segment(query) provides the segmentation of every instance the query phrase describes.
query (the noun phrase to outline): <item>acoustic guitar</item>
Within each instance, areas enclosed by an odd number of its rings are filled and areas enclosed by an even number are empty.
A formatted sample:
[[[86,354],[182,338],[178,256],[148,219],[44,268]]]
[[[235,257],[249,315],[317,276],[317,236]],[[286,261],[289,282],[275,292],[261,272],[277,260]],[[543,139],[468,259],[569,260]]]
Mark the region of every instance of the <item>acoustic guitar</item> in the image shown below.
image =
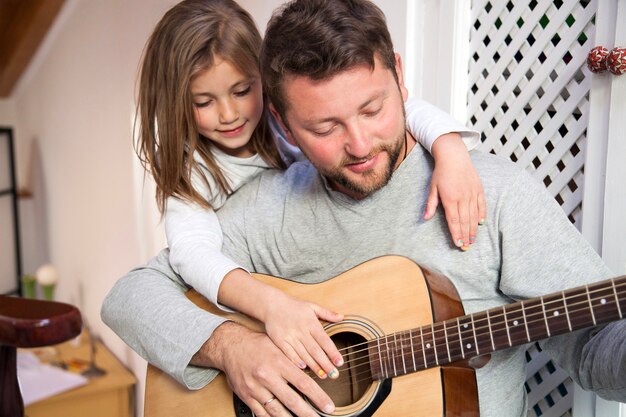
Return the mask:
[[[279,288],[296,297],[309,300],[346,315],[342,322],[327,324],[326,329],[346,361],[337,380],[316,380],[335,402],[336,410],[330,415],[317,411],[321,416],[366,417],[389,417],[478,416],[478,398],[474,368],[476,358],[489,358],[488,353],[620,319],[626,311],[626,276],[600,282],[471,314],[465,315],[456,289],[446,277],[424,269],[407,258],[396,256],[384,256],[364,263],[330,280],[316,284],[303,284],[260,274],[253,274],[257,279]],[[254,414],[230,390],[223,373],[202,390],[190,391],[151,364],[147,370],[145,415],[149,417],[173,416],[250,417]],[[197,305],[211,312],[238,322],[252,329],[263,331],[263,325],[243,315],[221,312],[193,290],[186,295]]]

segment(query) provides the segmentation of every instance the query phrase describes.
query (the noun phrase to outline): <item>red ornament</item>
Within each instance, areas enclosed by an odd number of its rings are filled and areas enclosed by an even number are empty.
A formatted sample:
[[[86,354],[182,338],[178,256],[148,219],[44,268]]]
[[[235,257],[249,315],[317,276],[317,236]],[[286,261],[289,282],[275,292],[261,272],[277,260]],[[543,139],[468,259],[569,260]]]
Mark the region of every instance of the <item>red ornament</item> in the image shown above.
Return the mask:
[[[609,54],[606,61],[606,65],[608,69],[612,74],[616,75],[620,75],[626,73],[626,48],[613,48]]]
[[[609,55],[609,50],[602,46],[595,46],[589,53],[587,59],[587,65],[590,71],[594,73],[601,73],[607,70],[607,59]]]

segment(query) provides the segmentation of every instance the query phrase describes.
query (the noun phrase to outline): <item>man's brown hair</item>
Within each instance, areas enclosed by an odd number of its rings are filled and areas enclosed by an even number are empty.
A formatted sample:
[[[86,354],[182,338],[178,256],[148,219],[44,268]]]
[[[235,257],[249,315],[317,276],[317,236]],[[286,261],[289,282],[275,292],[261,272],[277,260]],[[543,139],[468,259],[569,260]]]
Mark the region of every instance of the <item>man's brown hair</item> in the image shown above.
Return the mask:
[[[294,0],[286,4],[275,12],[268,24],[260,57],[263,83],[268,98],[286,123],[285,113],[288,109],[282,89],[282,83],[285,77],[290,75],[303,76],[316,80],[322,80],[359,65],[369,65],[373,71],[377,55],[385,67],[391,70],[396,78],[394,49],[383,12],[374,4],[366,0]]]

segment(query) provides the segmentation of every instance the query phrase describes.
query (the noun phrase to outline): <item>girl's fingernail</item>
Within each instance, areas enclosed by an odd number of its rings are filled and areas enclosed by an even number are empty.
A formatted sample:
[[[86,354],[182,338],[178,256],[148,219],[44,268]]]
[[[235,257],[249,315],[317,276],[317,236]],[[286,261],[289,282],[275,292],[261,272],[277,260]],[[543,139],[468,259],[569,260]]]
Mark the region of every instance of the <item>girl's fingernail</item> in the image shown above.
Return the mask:
[[[468,251],[470,248],[470,246],[463,246],[462,245],[461,250],[466,251]]]
[[[324,379],[328,376],[327,375],[324,371],[320,369],[318,372],[318,376],[322,379]]]
[[[343,363],[343,359],[344,358],[340,357],[336,359],[335,358],[334,364],[339,367],[343,365],[344,361]]]
[[[470,244],[474,244],[475,242],[475,237],[470,237]]]
[[[302,369],[305,369],[306,367],[306,363],[303,361],[301,361],[296,365]]]
[[[463,241],[462,239],[458,239],[456,243],[458,247],[462,247],[463,245]]]
[[[480,219],[478,224],[480,225],[484,225],[486,221],[484,218],[482,218]]]
[[[328,374],[331,379],[336,379],[339,375],[339,373],[337,369],[334,369]]]

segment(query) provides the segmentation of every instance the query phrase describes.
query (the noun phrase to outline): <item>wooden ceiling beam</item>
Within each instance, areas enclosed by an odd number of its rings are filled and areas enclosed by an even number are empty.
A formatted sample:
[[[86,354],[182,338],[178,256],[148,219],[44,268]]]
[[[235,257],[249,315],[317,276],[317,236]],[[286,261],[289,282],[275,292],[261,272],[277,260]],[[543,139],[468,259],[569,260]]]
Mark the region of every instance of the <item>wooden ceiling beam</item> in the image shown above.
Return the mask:
[[[10,96],[18,80],[28,66],[38,47],[63,5],[65,0],[0,0],[0,98],[6,98]]]

